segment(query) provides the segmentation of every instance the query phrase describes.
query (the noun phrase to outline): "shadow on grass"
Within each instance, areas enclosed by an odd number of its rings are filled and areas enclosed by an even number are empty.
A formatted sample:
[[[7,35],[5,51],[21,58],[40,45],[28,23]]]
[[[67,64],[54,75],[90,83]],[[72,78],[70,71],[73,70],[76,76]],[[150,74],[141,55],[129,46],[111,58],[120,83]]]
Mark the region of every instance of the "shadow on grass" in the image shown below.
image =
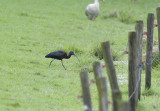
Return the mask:
[[[20,105],[18,102],[17,102],[13,103],[7,105],[11,106],[16,108],[21,106]]]

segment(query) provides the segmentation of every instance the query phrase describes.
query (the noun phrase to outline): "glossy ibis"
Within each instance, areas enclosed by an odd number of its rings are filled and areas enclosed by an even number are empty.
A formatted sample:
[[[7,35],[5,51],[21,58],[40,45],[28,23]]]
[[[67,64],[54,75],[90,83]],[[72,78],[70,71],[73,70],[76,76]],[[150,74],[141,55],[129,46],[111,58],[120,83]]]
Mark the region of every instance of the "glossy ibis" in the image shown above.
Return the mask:
[[[51,52],[44,57],[46,58],[50,58],[54,59],[51,61],[49,67],[51,64],[55,59],[60,60],[61,60],[61,63],[65,70],[66,70],[66,69],[63,64],[62,59],[68,59],[73,55],[80,61],[78,57],[77,57],[73,51],[70,51],[68,55],[67,54],[65,51],[59,50],[55,50],[57,51]]]

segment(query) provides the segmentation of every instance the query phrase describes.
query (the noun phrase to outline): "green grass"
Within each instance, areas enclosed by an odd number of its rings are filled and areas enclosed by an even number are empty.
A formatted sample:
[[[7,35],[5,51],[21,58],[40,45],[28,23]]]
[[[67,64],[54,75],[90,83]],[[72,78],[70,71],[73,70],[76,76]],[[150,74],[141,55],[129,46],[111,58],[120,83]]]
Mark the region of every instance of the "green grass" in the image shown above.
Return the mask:
[[[134,29],[136,20],[144,20],[144,25],[146,30],[146,22],[147,14],[151,12],[156,14],[156,7],[160,5],[159,0],[139,0],[138,3],[131,3],[130,0],[106,0],[105,3],[100,2],[100,6],[101,12],[96,21],[89,21],[86,17],[84,13],[85,8],[88,4],[93,2],[93,0],[26,0],[0,0],[0,75],[0,110],[3,111],[74,111],[83,111],[82,101],[77,99],[77,95],[81,94],[81,87],[79,75],[80,70],[85,68],[90,69],[92,68],[92,63],[98,59],[93,53],[95,45],[100,44],[100,42],[108,40],[112,43],[111,46],[115,52],[120,53],[125,50],[128,39],[128,32]],[[137,111],[159,111],[160,107],[159,103],[160,93],[159,94],[160,84],[159,68],[153,69],[152,78],[152,86],[151,91],[144,91],[144,74],[142,77],[142,98],[138,105]],[[75,57],[63,61],[67,69],[66,71],[61,65],[60,61],[54,61],[50,67],[48,67],[50,60],[43,57],[50,52],[58,49],[62,49],[68,52],[73,49],[81,61],[80,64]],[[98,99],[95,85],[91,85],[91,89],[94,109],[98,109],[97,102]],[[119,84],[125,101],[128,97],[128,89],[127,82],[123,82]],[[116,18],[105,18],[105,16],[115,11],[116,9],[118,12],[123,14]],[[127,73],[124,73],[124,81],[127,81]],[[154,38],[157,40],[157,31],[156,29]],[[90,78],[94,78],[92,73],[90,73]],[[109,98],[111,98],[110,89],[109,90]],[[104,69],[104,75],[107,75]],[[122,20],[128,21],[124,23]],[[124,72],[127,72],[125,69]]]

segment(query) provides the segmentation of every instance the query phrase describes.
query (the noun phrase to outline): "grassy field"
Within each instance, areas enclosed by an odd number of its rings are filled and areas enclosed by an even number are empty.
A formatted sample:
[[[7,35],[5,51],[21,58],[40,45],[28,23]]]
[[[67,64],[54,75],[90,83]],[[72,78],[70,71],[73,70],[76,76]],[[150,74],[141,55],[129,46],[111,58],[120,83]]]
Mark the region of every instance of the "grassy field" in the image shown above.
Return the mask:
[[[144,20],[144,25],[146,30],[146,19],[148,13],[156,13],[156,7],[160,5],[160,0],[139,0],[138,3],[130,2],[130,0],[106,0],[104,3],[100,2],[100,6],[101,12],[96,21],[91,21],[87,19],[84,13],[85,8],[88,4],[93,2],[93,0],[0,0],[0,75],[0,111],[83,111],[83,106],[82,101],[77,99],[77,97],[81,92],[81,87],[79,75],[80,70],[85,68],[90,69],[92,68],[92,63],[96,60],[100,60],[94,56],[95,47],[99,46],[100,42],[109,40],[113,51],[120,53],[125,50],[128,39],[128,32],[134,29],[136,20]],[[160,69],[154,68],[152,74],[152,88],[146,92],[144,88],[144,75],[142,75],[142,98],[137,107],[137,111],[160,111]],[[68,52],[71,50],[75,52],[80,59],[80,63],[74,56],[67,60],[62,61],[67,69],[66,71],[62,66],[60,61],[54,61],[50,67],[48,66],[51,59],[44,58],[46,54],[57,49],[62,49]],[[124,100],[128,100],[127,73],[121,75],[117,71],[118,77],[121,77],[120,89],[122,92]],[[94,109],[98,109],[97,101],[98,99],[95,85],[92,85],[91,88],[93,104]],[[108,15],[113,12],[117,9],[119,16],[117,17],[109,17]],[[156,29],[154,39],[157,40],[157,31]],[[90,73],[90,78],[93,78],[93,73]],[[110,89],[109,90],[109,100],[111,98]],[[105,76],[107,77],[105,69],[103,71]],[[127,69],[123,71],[127,72]]]

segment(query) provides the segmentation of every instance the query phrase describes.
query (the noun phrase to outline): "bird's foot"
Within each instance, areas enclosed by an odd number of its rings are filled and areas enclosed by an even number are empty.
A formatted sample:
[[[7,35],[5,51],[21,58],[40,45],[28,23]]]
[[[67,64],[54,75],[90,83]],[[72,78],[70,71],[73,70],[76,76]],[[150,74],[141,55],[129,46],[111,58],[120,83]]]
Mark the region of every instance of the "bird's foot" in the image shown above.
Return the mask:
[[[94,21],[97,19],[95,18],[91,19]]]

